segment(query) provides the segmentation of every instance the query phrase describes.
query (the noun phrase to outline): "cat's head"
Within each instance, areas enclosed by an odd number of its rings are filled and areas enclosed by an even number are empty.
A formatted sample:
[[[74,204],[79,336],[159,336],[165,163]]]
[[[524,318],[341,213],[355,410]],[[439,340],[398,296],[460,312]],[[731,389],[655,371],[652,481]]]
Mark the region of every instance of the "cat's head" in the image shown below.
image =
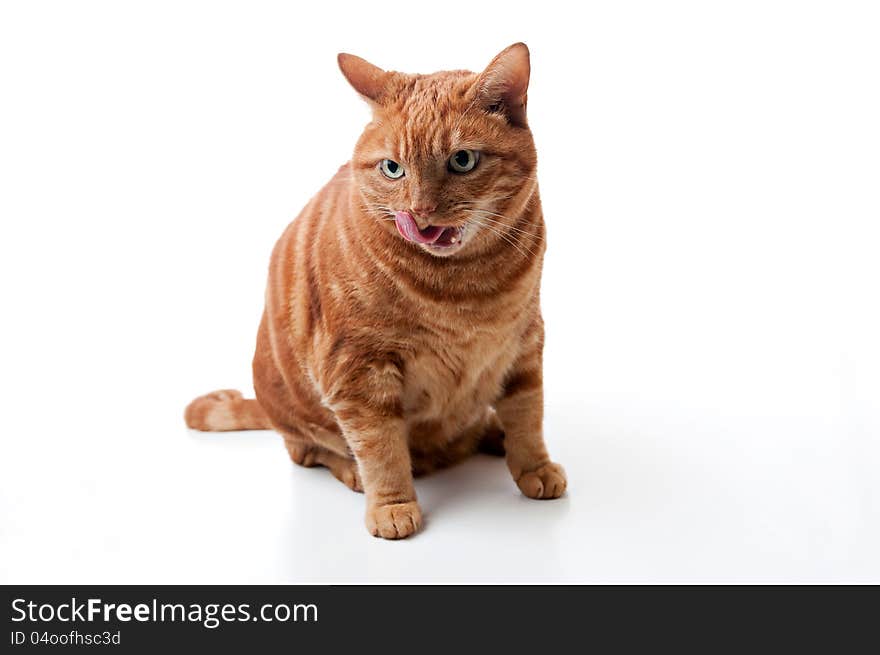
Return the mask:
[[[499,53],[482,73],[451,71],[422,76],[385,71],[354,55],[340,54],[338,60],[344,76],[371,107],[374,115],[355,147],[352,166],[365,215],[376,222],[376,229],[385,229],[435,255],[446,256],[502,238],[515,219],[508,214],[522,210],[523,191],[535,188],[536,153],[526,118],[526,98],[530,72],[528,48],[519,42]]]

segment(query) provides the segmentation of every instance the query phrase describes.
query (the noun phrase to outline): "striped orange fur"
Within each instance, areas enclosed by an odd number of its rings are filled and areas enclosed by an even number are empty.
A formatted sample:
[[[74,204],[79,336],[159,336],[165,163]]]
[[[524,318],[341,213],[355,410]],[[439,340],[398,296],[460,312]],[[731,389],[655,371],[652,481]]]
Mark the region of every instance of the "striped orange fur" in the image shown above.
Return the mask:
[[[306,466],[324,465],[350,488],[366,493],[368,531],[383,538],[404,538],[420,528],[421,516],[412,477],[455,462],[480,449],[504,454],[515,482],[531,498],[559,498],[567,483],[562,468],[550,460],[542,435],[543,402],[542,357],[544,334],[538,296],[546,235],[536,177],[536,153],[525,110],[529,71],[529,50],[519,42],[500,53],[481,74],[459,71],[420,75],[387,72],[351,55],[339,55],[340,70],[374,112],[350,159],[286,229],[273,251],[253,366],[256,401],[229,390],[196,398],[186,410],[186,424],[199,430],[275,429],[282,434],[293,461]]]

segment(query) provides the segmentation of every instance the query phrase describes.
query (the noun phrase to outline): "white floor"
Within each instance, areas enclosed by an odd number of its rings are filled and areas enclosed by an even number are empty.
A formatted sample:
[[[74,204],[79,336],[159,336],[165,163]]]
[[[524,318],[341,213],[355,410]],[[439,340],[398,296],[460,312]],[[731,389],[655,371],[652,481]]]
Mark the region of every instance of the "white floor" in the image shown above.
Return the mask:
[[[569,470],[570,492],[557,502],[536,502],[520,497],[500,459],[483,456],[417,483],[427,528],[412,540],[391,543],[370,537],[362,526],[363,496],[348,491],[324,470],[295,467],[287,459],[279,437],[269,432],[204,434],[187,431],[169,411],[155,420],[64,432],[49,422],[43,436],[19,443],[16,457],[3,459],[0,583],[180,583],[539,582],[880,581],[876,443],[853,427],[820,420],[732,418],[720,410],[671,419],[619,397],[619,405],[550,405],[547,423],[553,451]],[[842,441],[830,438],[839,429]]]

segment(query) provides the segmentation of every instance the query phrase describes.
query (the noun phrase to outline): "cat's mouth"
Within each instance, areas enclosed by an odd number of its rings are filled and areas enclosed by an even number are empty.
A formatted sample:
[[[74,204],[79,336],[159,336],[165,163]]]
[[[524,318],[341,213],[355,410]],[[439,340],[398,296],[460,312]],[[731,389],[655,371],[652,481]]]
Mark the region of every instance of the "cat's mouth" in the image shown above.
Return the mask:
[[[420,229],[412,215],[408,212],[399,211],[395,213],[395,223],[398,231],[405,239],[432,249],[450,249],[461,245],[464,227],[430,225],[424,229]]]

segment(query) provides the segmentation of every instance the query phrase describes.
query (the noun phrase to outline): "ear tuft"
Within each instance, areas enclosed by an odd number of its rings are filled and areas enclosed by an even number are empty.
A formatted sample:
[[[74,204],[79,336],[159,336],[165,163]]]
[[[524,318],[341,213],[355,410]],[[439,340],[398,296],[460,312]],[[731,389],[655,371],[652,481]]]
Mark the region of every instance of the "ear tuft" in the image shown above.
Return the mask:
[[[385,88],[389,73],[357,56],[345,53],[339,53],[337,59],[340,70],[351,85],[364,99],[373,102],[378,102]]]
[[[528,47],[520,41],[508,47],[496,56],[478,79],[479,94],[487,111],[493,112],[503,111],[512,124],[522,127],[526,127],[526,105],[530,71],[530,56]]]

